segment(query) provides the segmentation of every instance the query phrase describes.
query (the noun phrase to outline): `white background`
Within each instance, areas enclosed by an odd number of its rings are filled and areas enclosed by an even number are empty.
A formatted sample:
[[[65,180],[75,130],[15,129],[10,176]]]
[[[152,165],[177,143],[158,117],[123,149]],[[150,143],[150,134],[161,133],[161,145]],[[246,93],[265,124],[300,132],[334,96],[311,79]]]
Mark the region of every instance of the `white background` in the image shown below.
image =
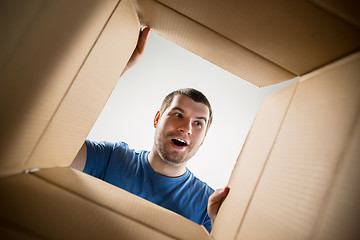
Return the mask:
[[[153,119],[160,106],[163,99],[170,92],[180,88],[191,87],[199,90],[207,96],[213,108],[214,119],[203,145],[198,152],[188,163],[188,167],[195,175],[214,189],[223,188],[227,184],[233,168],[257,112],[264,98],[291,83],[291,81],[263,88],[259,88],[193,54],[154,33],[150,32],[147,48],[144,56],[138,64],[123,75],[120,79],[102,112],[89,135],[88,139],[96,141],[123,141],[129,144],[130,148],[141,150],[151,150],[154,134]]]

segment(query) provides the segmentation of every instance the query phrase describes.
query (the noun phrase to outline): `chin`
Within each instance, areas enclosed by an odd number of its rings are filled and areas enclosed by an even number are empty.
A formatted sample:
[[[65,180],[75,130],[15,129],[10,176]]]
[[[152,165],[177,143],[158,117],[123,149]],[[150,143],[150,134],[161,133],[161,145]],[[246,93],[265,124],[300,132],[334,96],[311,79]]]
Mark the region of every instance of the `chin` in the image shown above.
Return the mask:
[[[167,156],[163,156],[162,161],[163,159],[163,162],[169,165],[176,167],[180,167],[186,165],[186,164],[189,159],[172,159]]]

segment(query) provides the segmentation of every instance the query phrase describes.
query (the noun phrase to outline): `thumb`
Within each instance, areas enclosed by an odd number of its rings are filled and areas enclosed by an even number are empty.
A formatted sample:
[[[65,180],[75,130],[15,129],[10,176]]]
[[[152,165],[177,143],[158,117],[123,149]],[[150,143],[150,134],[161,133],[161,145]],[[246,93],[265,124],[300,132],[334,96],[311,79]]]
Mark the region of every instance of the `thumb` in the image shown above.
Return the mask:
[[[225,187],[224,189],[218,189],[210,196],[208,200],[208,204],[207,208],[208,214],[211,220],[211,222],[212,226],[214,222],[220,207],[228,194],[230,189],[229,187]]]
[[[218,189],[210,196],[209,201],[211,201],[213,203],[220,202],[228,195],[230,188],[228,187],[223,188],[225,189]]]

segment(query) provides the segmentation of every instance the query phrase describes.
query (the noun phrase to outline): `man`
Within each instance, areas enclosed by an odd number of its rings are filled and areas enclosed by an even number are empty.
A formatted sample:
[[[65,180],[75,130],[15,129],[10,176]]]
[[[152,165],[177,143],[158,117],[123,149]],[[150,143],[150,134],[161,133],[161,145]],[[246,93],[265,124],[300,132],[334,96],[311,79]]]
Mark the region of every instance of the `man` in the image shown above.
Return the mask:
[[[221,189],[214,192],[208,185],[195,177],[186,167],[186,163],[197,151],[202,144],[212,121],[212,110],[209,102],[202,93],[194,89],[180,89],[169,94],[164,100],[160,109],[156,114],[154,120],[155,134],[153,147],[151,151],[141,151],[137,152],[131,149],[124,143],[92,142],[87,140],[74,160],[72,167],[99,178],[117,186],[152,202],[175,212],[199,224],[204,225],[209,232],[222,202],[229,192],[229,188]],[[124,72],[135,64],[143,54],[150,28],[145,28],[140,34],[137,46],[126,67]]]

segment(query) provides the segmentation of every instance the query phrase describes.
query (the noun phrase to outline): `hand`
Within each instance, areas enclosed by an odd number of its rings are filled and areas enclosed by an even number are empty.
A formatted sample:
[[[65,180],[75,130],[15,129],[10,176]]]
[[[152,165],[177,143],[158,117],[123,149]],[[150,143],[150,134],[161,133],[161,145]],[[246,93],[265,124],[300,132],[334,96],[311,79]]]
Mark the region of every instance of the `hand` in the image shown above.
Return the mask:
[[[127,71],[128,69],[132,67],[139,61],[142,56],[144,52],[148,37],[149,31],[150,33],[150,29],[151,28],[147,27],[140,31],[138,42],[137,45],[124,70],[123,73]]]
[[[208,214],[211,220],[211,224],[213,227],[214,222],[220,207],[222,203],[225,199],[228,194],[230,189],[229,187],[225,187],[224,189],[218,189],[210,196],[208,200],[208,204],[207,208]]]

